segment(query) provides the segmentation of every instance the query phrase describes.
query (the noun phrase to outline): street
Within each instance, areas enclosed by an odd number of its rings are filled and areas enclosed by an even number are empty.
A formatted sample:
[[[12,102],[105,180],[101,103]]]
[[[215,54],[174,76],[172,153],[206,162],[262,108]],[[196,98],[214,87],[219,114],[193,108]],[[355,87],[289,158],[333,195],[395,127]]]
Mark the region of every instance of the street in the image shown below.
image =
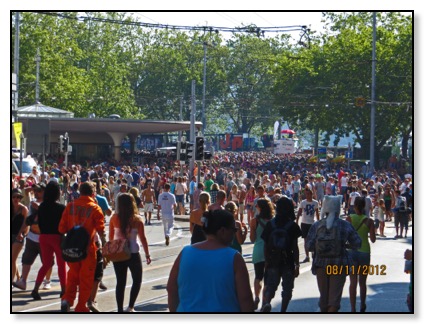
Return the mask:
[[[393,239],[395,231],[393,222],[386,223],[385,238],[377,236],[377,240],[371,247],[371,264],[380,268],[384,265],[386,269],[385,275],[369,275],[367,282],[367,312],[392,312],[396,313],[409,312],[405,302],[408,290],[409,276],[403,272],[404,264],[403,254],[406,248],[412,248],[412,229],[408,232],[409,238]],[[152,219],[152,225],[145,226],[145,232],[149,245],[152,262],[148,267],[145,262],[142,252],[143,268],[143,278],[141,290],[135,306],[136,312],[168,312],[166,286],[170,270],[176,257],[184,246],[189,244],[191,235],[189,231],[188,216],[176,216],[175,225],[169,247],[165,246],[165,242],[162,224],[154,215]],[[52,272],[52,290],[39,290],[42,300],[34,301],[30,295],[41,262],[38,257],[31,270],[27,287],[27,291],[21,291],[15,288],[12,291],[12,312],[60,312],[60,306],[59,293],[60,289],[56,266]],[[292,300],[288,308],[288,312],[301,313],[319,312],[318,303],[319,294],[315,276],[311,272],[311,263],[301,263],[300,274],[295,283]],[[109,288],[104,291],[99,290],[97,298],[98,305],[102,312],[116,312],[115,291],[115,276],[112,263],[104,271],[103,283]],[[250,283],[253,291],[254,270],[251,261],[251,256],[253,245],[247,237],[246,242],[242,245],[243,253],[250,275]],[[347,279],[344,289],[340,312],[350,312],[349,293],[349,279]],[[281,288],[277,291],[272,303],[272,312],[278,312],[281,304]],[[124,308],[127,306],[131,284],[131,276],[128,271]],[[303,239],[299,239],[300,261],[304,259]],[[359,311],[359,289],[358,287],[357,303]],[[21,253],[18,263],[21,270]]]

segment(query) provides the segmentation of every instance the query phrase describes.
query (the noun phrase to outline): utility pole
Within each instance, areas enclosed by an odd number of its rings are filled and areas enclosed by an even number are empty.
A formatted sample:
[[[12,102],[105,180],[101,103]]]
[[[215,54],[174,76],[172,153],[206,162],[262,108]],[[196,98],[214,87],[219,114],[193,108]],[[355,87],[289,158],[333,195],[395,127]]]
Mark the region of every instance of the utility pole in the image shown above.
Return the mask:
[[[195,141],[195,121],[196,109],[195,88],[196,84],[195,80],[192,80],[192,90],[191,105],[191,109],[190,130],[190,142],[194,143]],[[193,154],[193,156],[190,160],[190,173],[192,177],[194,173],[195,154]]]
[[[376,12],[373,12],[373,33],[372,56],[372,77],[371,100],[371,115],[370,120],[371,124],[370,137],[370,172],[374,172],[375,160],[375,97],[376,77],[375,72],[376,74]]]
[[[15,12],[15,38],[14,59],[14,72],[16,75],[16,84],[15,101],[14,99],[15,105],[15,109],[16,111],[18,107],[19,79],[19,45],[19,40],[20,20],[20,16],[19,12]],[[16,120],[14,121],[17,121],[17,117]]]
[[[35,60],[36,62],[36,94],[35,103],[38,103],[39,101],[39,68],[41,59],[40,54],[39,48],[37,48],[37,52]]]
[[[203,43],[204,53],[204,57],[203,76],[203,89],[202,108],[202,112],[201,116],[202,120],[202,124],[203,132],[205,132],[206,126],[205,108],[206,102],[205,104],[206,86],[206,73],[207,47],[208,44],[205,42]]]

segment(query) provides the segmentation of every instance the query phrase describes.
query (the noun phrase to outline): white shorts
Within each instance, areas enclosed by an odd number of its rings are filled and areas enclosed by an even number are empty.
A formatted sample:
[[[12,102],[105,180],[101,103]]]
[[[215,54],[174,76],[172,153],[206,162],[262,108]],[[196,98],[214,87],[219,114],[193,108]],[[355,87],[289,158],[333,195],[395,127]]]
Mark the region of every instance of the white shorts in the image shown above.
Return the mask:
[[[144,210],[144,212],[153,212],[154,210],[154,204],[152,203],[145,203]]]

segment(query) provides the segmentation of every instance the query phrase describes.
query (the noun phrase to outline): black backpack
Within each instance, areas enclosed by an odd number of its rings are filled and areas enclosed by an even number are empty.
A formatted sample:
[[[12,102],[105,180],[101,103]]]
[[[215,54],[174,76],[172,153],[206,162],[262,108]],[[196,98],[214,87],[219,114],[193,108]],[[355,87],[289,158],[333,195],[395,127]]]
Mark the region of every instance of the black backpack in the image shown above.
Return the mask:
[[[326,223],[328,218],[324,218],[319,221],[316,233],[315,252],[318,257],[325,258],[333,258],[342,257],[344,250],[344,244],[341,243],[338,227],[336,223],[337,219],[335,219],[330,229],[327,229]]]
[[[277,227],[275,218],[270,221],[272,227],[272,231],[268,239],[267,246],[271,251],[272,258],[277,259],[273,261],[281,262],[287,258],[287,252],[290,248],[291,243],[290,238],[288,231],[290,227],[294,222],[291,220],[288,221],[284,227]]]
[[[78,262],[84,260],[87,256],[87,248],[89,244],[90,240],[90,236],[86,229],[82,226],[88,218],[87,217],[82,225],[76,225],[69,230],[63,240],[61,246],[63,259],[67,262]]]

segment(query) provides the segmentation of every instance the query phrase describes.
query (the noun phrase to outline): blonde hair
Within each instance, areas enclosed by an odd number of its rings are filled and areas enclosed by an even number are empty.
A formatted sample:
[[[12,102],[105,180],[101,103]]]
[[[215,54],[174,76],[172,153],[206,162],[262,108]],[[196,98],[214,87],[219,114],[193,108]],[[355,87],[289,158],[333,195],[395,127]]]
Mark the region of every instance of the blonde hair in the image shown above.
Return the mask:
[[[199,202],[202,210],[206,211],[208,206],[209,206],[211,200],[210,197],[209,193],[205,192],[202,192],[199,196]]]

